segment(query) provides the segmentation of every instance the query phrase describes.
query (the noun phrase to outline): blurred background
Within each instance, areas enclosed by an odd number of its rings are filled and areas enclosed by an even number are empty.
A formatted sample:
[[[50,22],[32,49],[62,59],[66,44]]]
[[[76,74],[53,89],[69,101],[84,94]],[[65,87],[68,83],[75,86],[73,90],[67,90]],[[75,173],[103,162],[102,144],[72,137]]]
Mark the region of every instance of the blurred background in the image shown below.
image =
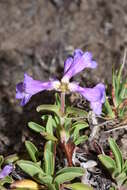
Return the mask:
[[[17,83],[23,80],[24,71],[26,72],[37,80],[48,80],[49,77],[55,76],[59,78],[62,74],[65,58],[72,53],[75,48],[80,48],[85,51],[88,50],[92,52],[95,60],[98,62],[98,67],[93,71],[87,69],[80,75],[76,76],[76,80],[81,82],[83,86],[94,85],[99,82],[103,82],[107,81],[110,85],[112,74],[112,65],[114,64],[117,69],[122,62],[124,50],[127,45],[127,0],[56,0],[0,0],[0,154],[4,153],[6,155],[20,150],[22,142],[32,134],[32,138],[36,140],[37,136],[27,130],[27,122],[31,120],[39,122],[40,115],[35,112],[36,106],[42,103],[51,103],[53,100],[53,94],[45,92],[38,94],[23,108],[20,108],[19,101],[15,100],[15,88]]]

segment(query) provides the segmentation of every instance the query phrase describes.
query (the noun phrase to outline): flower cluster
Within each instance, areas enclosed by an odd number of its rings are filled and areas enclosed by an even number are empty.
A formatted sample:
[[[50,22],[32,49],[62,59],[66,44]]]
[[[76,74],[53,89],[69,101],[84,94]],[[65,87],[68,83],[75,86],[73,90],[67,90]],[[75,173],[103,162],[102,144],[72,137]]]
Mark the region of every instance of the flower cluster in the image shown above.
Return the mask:
[[[96,62],[92,60],[92,54],[89,52],[85,52],[85,53],[81,50],[80,49],[76,49],[73,54],[73,56],[68,57],[65,62],[64,67],[64,73],[62,78],[61,81],[55,79],[50,81],[44,82],[39,81],[34,79],[26,74],[24,76],[24,82],[17,84],[16,89],[16,97],[17,99],[21,99],[21,105],[24,106],[30,99],[33,95],[39,92],[46,90],[54,90],[64,92],[76,92],[82,95],[85,99],[89,101],[92,109],[97,115],[100,115],[102,110],[102,104],[104,103],[105,99],[105,86],[101,83],[97,84],[95,87],[91,88],[84,88],[80,86],[75,82],[70,82],[70,79],[77,74],[86,68],[96,68],[97,64]]]

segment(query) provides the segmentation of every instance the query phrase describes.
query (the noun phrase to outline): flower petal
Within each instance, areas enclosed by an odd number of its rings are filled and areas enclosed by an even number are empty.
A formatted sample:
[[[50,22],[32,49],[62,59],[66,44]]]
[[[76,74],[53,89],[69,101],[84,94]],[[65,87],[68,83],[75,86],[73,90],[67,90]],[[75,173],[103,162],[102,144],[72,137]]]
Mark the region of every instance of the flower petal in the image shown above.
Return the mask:
[[[97,84],[95,87],[91,88],[83,88],[78,85],[79,84],[73,83],[69,83],[69,87],[70,91],[74,92],[78,92],[80,94],[89,101],[90,101],[91,105],[91,107],[96,114],[100,114],[102,109],[102,103],[106,102],[105,101],[105,86],[101,83]]]
[[[70,67],[73,62],[73,58],[72,57],[68,57],[64,63],[64,73],[68,72],[67,71]]]
[[[23,82],[19,83],[16,85],[16,99],[20,99],[23,98],[23,94],[22,94],[24,90],[23,87]]]
[[[12,172],[13,168],[13,166],[11,165],[7,165],[1,170],[0,175],[0,179],[2,179],[7,176]]]
[[[47,90],[51,90],[57,88],[59,81],[57,80],[45,82],[40,82],[42,81],[35,80],[31,77],[26,74],[24,74],[24,82],[22,82],[18,84],[17,83],[16,90],[16,97],[17,99],[21,99],[21,105],[24,106],[30,99],[33,95],[42,91]]]
[[[70,63],[68,59],[67,63],[68,61],[69,63],[68,62],[69,67],[66,67],[69,69],[65,69],[66,72],[64,74],[63,79],[62,77],[62,82],[68,82],[70,79],[71,78],[75,75],[80,72],[85,68],[96,68],[97,64],[96,62],[92,60],[92,54],[89,52],[87,52],[83,53],[82,50],[78,49],[77,48],[74,52],[73,57],[73,62],[72,59],[71,59]],[[66,60],[65,62],[66,64]]]
[[[92,102],[91,101],[90,106],[94,113],[97,113],[95,114],[100,115],[102,111],[102,103],[98,101],[99,102]]]

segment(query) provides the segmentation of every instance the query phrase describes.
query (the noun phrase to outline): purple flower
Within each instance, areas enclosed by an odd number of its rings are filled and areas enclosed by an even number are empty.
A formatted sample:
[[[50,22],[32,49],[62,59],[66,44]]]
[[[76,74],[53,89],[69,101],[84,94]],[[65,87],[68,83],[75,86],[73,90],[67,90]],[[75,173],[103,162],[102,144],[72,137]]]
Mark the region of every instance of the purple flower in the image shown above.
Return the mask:
[[[74,92],[78,92],[80,94],[87,100],[90,102],[90,105],[93,111],[98,115],[100,115],[102,111],[102,105],[105,101],[105,86],[101,83],[97,84],[95,87],[91,88],[83,88],[78,85],[79,84],[74,83],[70,83],[69,86],[70,91]]]
[[[40,82],[42,81],[35,80],[31,77],[26,74],[24,74],[24,82],[22,82],[18,84],[17,83],[16,90],[16,97],[17,99],[21,99],[21,105],[24,106],[30,99],[33,95],[39,92],[46,90],[50,90],[55,89],[55,84],[57,88],[57,85],[59,85],[59,81],[57,80],[45,82]]]
[[[96,62],[92,60],[92,54],[89,52],[85,52],[85,53],[81,50],[80,49],[76,49],[74,52],[73,57],[69,57],[65,62],[64,67],[64,75],[62,79],[63,82],[67,82],[75,75],[80,72],[85,68],[96,68],[97,64]]]
[[[81,50],[77,48],[74,52],[73,56],[71,56],[65,61],[64,68],[64,74],[61,80],[62,81],[54,80],[46,82],[43,82],[35,80],[31,77],[26,74],[24,76],[24,82],[19,83],[16,87],[16,97],[17,99],[21,99],[21,105],[25,105],[30,99],[33,95],[39,92],[46,90],[55,90],[64,92],[68,91],[73,92],[77,92],[80,94],[89,101],[90,101],[90,105],[94,112],[99,115],[101,114],[102,106],[105,100],[105,86],[101,83],[97,85],[93,88],[84,88],[75,83],[71,83],[69,82],[71,78],[86,68],[96,68],[97,64],[96,62],[92,60],[92,54],[89,52],[85,52],[85,53]]]
[[[9,175],[12,171],[13,170],[13,166],[11,165],[6,165],[0,172],[0,179],[2,179]]]

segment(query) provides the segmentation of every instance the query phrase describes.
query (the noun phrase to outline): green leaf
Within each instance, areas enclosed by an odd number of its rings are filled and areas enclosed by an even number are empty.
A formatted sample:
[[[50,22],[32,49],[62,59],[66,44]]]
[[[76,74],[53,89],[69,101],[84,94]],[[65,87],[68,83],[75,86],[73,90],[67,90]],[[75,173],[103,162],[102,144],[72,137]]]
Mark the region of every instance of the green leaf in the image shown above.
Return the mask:
[[[35,180],[40,183],[43,184],[48,185],[46,184],[51,184],[53,179],[52,176],[48,175],[43,175],[39,173],[33,177],[34,179]]]
[[[58,93],[55,93],[55,101],[56,105],[60,107],[61,105],[60,101],[60,97]]]
[[[127,171],[127,159],[124,163],[123,167],[123,171]]]
[[[65,172],[67,173],[63,173],[55,177],[57,178],[54,179],[54,183],[55,182],[59,184],[62,184],[68,181],[70,181],[77,177],[79,177],[83,175],[84,174],[79,173],[67,172],[69,173]]]
[[[39,133],[47,140],[55,141],[59,141],[58,140],[55,136],[50,134],[51,133],[44,132],[43,133]]]
[[[45,132],[45,128],[42,126],[33,122],[28,122],[28,124],[29,128],[35,131],[36,132],[40,133],[41,132]]]
[[[76,128],[83,129],[89,127],[88,123],[84,121],[83,122],[79,121],[74,123],[73,122],[72,129]]]
[[[6,157],[5,156],[4,164],[8,164],[16,162],[18,159],[19,161],[19,156],[17,154],[13,154],[11,155],[10,155]]]
[[[56,175],[63,174],[63,173],[67,173],[71,172],[76,173],[84,174],[85,170],[83,168],[79,167],[66,167],[64,168],[63,168],[56,173]]]
[[[120,174],[121,170],[122,172],[123,165],[124,163],[121,152],[114,139],[110,138],[109,139],[109,144],[112,151],[114,155],[116,163],[116,165]]]
[[[81,129],[85,129],[85,128],[89,127],[88,123],[84,122],[85,123],[81,123],[77,122],[79,123],[75,122],[77,123],[73,125],[72,128],[73,129],[74,127],[73,136],[75,142],[76,140],[79,136],[79,132]]]
[[[42,170],[38,164],[31,161],[21,160],[17,162],[17,165],[26,173],[32,177],[33,177],[39,173],[40,174],[45,175],[44,171]]]
[[[125,180],[127,180],[127,176],[125,172],[120,173],[118,176],[117,176],[115,180],[116,180],[118,185],[120,186],[123,185]]]
[[[112,84],[114,92],[114,97],[115,95],[114,100],[115,107],[119,106],[118,105],[118,96],[119,88],[117,80],[118,80],[117,75],[118,74],[114,72],[114,71],[113,69],[112,78]]]
[[[119,174],[118,168],[116,168],[112,174],[112,178],[115,179]]]
[[[125,97],[126,92],[125,83],[122,83],[121,86],[121,90],[119,95],[122,101]]]
[[[52,135],[53,135],[53,120],[51,115],[49,115],[48,118],[46,126],[46,132]]]
[[[46,105],[42,105],[38,106],[36,110],[37,110],[37,112],[43,111],[52,112],[59,116],[60,116],[60,111],[59,106],[55,105],[45,104]]]
[[[55,164],[55,154],[54,156],[55,152],[55,146],[54,148],[55,144],[51,141],[49,141],[45,144],[44,153],[44,159],[45,173],[49,175],[53,175],[54,174]]]
[[[81,109],[69,106],[68,106],[66,110],[66,114],[69,115],[73,115],[71,116],[78,117],[78,116],[81,117],[87,117],[88,115],[89,114],[85,111]]]
[[[33,143],[29,141],[25,141],[25,145],[30,157],[33,162],[37,162],[38,157],[39,153],[38,149],[36,147]]]
[[[4,158],[1,154],[0,157],[0,169],[4,161]]]
[[[73,190],[93,190],[93,188],[88,185],[81,183],[75,183],[71,184],[68,184],[64,186],[66,187]]]
[[[110,157],[102,154],[98,156],[99,159],[102,163],[108,170],[111,174],[115,171],[116,167],[116,165],[115,161]]]
[[[47,185],[49,190],[57,190],[55,186],[55,184],[49,184]]]
[[[78,145],[85,142],[88,138],[88,136],[87,135],[83,135],[79,137],[74,141],[75,145]]]
[[[2,185],[2,186],[7,183],[9,184],[13,182],[13,181],[12,177],[8,176],[6,176],[6,177],[0,180],[0,185]]]
[[[64,126],[65,130],[70,130],[71,125],[72,123],[72,119],[70,118],[65,118],[64,122]]]
[[[105,100],[105,104],[104,105],[108,115],[109,116],[112,118],[115,118],[115,115],[112,109],[111,105],[110,105],[108,100],[106,96]]]

